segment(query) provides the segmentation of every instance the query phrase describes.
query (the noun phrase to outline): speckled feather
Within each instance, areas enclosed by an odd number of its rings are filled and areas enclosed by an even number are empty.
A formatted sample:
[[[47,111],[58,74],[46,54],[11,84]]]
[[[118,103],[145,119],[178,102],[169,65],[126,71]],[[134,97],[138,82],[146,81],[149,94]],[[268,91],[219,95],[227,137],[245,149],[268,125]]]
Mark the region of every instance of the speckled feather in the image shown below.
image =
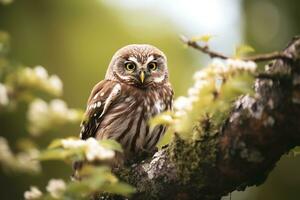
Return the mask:
[[[89,137],[94,137],[98,139],[114,139],[121,143],[127,156],[135,152],[142,150],[152,151],[159,139],[164,133],[166,129],[164,126],[157,126],[150,133],[148,122],[150,118],[164,111],[172,109],[172,100],[173,92],[169,84],[163,84],[157,90],[156,87],[135,90],[134,86],[128,85],[114,81],[104,80],[97,84],[94,88],[89,99],[85,116],[85,119],[82,124],[81,135],[81,139],[86,139]],[[107,100],[115,86],[120,84],[120,91],[109,102]],[[106,110],[104,106],[108,106]]]

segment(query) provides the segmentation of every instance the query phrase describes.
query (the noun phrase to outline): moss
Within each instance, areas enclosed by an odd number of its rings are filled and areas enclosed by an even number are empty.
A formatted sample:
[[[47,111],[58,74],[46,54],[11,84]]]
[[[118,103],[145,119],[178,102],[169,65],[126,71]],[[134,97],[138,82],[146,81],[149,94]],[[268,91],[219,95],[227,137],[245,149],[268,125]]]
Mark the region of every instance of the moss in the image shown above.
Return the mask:
[[[194,182],[199,188],[203,186],[208,175],[205,171],[208,168],[205,166],[214,167],[216,162],[217,150],[217,143],[216,134],[211,134],[205,133],[200,139],[196,140],[184,140],[180,138],[180,137],[176,135],[169,148],[169,152],[171,161],[175,163],[177,170],[178,176],[183,184]]]

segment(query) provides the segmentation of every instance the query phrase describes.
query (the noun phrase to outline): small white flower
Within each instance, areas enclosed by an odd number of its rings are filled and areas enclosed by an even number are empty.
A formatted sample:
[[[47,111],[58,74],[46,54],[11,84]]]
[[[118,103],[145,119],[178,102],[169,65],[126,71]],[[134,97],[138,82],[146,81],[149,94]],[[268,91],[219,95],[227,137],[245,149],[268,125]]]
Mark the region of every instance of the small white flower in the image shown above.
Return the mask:
[[[252,72],[254,72],[256,70],[257,66],[255,62],[251,61],[246,61],[235,59],[228,59],[227,61],[227,65],[233,69],[246,70]]]
[[[200,91],[196,88],[192,87],[193,88],[189,88],[188,91],[188,95],[191,96],[198,96],[199,92]]]
[[[246,70],[247,66],[246,62],[241,60],[235,60],[236,64],[235,68],[236,66],[236,69],[245,70]]]
[[[29,106],[29,108],[27,114],[29,125],[28,129],[31,134],[37,136],[49,130],[54,126],[61,126],[65,124],[80,121],[82,116],[81,117],[81,112],[74,109],[69,109],[64,101],[59,99],[55,99],[53,100],[48,104],[44,100],[40,99],[35,99]]]
[[[1,161],[9,160],[13,158],[13,155],[7,141],[4,137],[0,137],[0,161],[3,160]]]
[[[46,189],[50,194],[52,197],[57,199],[61,197],[63,193],[66,189],[66,183],[61,179],[51,179],[48,183],[48,184],[46,188]]]
[[[174,108],[177,110],[183,110],[189,107],[191,107],[191,103],[187,97],[181,96],[177,98],[174,102]]]
[[[113,150],[107,149],[100,145],[96,139],[94,138],[88,138],[90,139],[86,140],[87,144],[86,153],[86,157],[88,161],[102,160],[109,159],[113,158],[115,156],[115,152]]]
[[[224,73],[228,71],[228,67],[220,60],[218,59],[214,59],[212,62],[212,66],[215,73],[219,74],[220,73]]]
[[[48,73],[46,69],[44,67],[40,66],[36,66],[34,69],[35,74],[38,78],[43,79],[48,79]]]
[[[234,65],[235,67],[235,60],[231,59],[227,59],[226,61],[226,65],[231,68],[233,68]]]
[[[36,99],[33,101],[32,102],[29,107],[29,115],[35,116],[34,115],[41,117],[40,116],[48,112],[48,106],[46,102],[40,99]]]
[[[252,61],[248,61],[247,63],[246,61],[246,67],[250,72],[254,72],[255,71],[257,67],[256,63]]]
[[[81,116],[80,112],[74,109],[70,109],[67,114],[68,121],[69,120],[72,122],[76,122],[80,120],[81,120],[82,116]]]
[[[6,86],[4,84],[0,83],[0,107],[1,105],[6,106],[9,102],[8,94]]]
[[[204,70],[200,70],[198,71],[194,74],[194,79],[197,80],[202,80],[208,77],[207,71],[206,73]]]
[[[80,148],[85,146],[86,144],[87,143],[83,140],[73,139],[64,139],[61,141],[62,143],[63,148],[69,149],[69,148],[73,149],[71,148]]]
[[[29,191],[25,191],[24,196],[25,199],[28,200],[33,200],[41,198],[42,194],[42,192],[38,189],[39,188],[35,186],[31,186]]]
[[[190,96],[189,99],[191,103],[194,103],[199,101],[199,97],[195,96]]]
[[[58,99],[55,99],[51,101],[49,106],[52,112],[55,113],[64,115],[65,114],[68,112],[67,104],[62,100]]]
[[[226,62],[227,66],[231,69],[233,70],[240,69],[243,64],[243,62],[237,59],[227,59]]]
[[[28,113],[27,111],[27,116],[29,123],[29,131],[32,135],[36,136],[40,135],[43,129],[48,126],[50,120],[49,117],[49,111],[48,104],[44,101],[40,99],[35,99],[29,106]]]
[[[187,114],[187,112],[183,110],[177,110],[179,111],[175,111],[175,117],[179,118],[180,117],[186,116]]]
[[[37,158],[40,152],[36,149],[31,149],[30,151],[26,152],[22,152],[17,154],[16,159],[16,160],[19,164],[20,167],[27,171],[35,172],[39,172],[41,170],[41,166],[39,160],[38,162]]]
[[[62,93],[63,85],[63,84],[60,78],[56,75],[52,75],[52,77],[51,75],[48,81],[49,81],[49,84],[51,88],[55,93],[60,94]]]
[[[205,87],[209,85],[209,81],[205,80],[197,80],[194,85],[194,87],[198,90],[200,90]]]

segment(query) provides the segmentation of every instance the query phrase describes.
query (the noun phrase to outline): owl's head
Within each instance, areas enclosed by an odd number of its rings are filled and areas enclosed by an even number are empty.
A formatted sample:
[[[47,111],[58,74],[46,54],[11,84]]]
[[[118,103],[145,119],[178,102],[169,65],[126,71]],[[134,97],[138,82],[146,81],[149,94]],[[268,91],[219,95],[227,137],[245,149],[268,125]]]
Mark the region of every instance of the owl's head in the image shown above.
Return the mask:
[[[118,50],[114,55],[111,61],[106,74],[105,78],[110,80],[114,80],[122,82],[126,84],[132,85],[143,88],[152,84],[158,83],[157,84],[166,82],[168,79],[168,74],[167,61],[166,57],[162,51],[155,47],[151,45],[143,44],[133,44],[124,47]]]

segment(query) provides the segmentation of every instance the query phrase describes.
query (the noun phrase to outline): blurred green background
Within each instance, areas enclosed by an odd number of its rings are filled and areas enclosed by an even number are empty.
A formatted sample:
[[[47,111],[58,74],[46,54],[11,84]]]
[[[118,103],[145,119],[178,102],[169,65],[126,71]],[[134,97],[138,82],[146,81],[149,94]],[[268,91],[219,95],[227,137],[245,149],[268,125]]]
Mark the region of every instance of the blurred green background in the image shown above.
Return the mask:
[[[184,95],[187,89],[192,82],[192,74],[208,62],[207,58],[191,49],[186,49],[178,38],[181,33],[190,36],[209,33],[216,36],[212,43],[212,47],[228,54],[232,53],[234,46],[243,43],[251,44],[259,53],[282,49],[293,36],[299,34],[300,28],[300,1],[294,0],[215,0],[207,1],[197,0],[179,1],[136,0],[16,0],[12,3],[7,5],[0,4],[0,30],[7,31],[11,37],[11,52],[8,56],[16,62],[29,66],[43,65],[50,73],[58,74],[64,83],[64,92],[63,99],[72,107],[84,109],[86,101],[92,86],[103,78],[108,64],[113,53],[119,48],[127,44],[136,43],[149,43],[158,47],[167,54],[171,82],[175,90],[176,96]],[[284,156],[270,175],[267,181],[261,186],[248,188],[245,192],[233,192],[231,199],[264,200],[300,199],[300,176],[298,172],[300,164],[300,158],[293,158]],[[68,177],[71,173],[71,169],[62,164],[54,162],[43,163],[43,173],[39,176],[0,172],[0,185],[1,199],[22,199],[23,193],[30,185],[45,185],[48,179],[52,177]],[[24,132],[24,120],[22,113],[26,111],[25,107],[18,113],[0,116],[0,135],[7,137],[12,146],[19,135],[26,136]],[[59,136],[56,132],[55,137],[76,136],[79,130],[77,125],[60,131]],[[45,146],[51,137],[46,136],[36,140]]]

